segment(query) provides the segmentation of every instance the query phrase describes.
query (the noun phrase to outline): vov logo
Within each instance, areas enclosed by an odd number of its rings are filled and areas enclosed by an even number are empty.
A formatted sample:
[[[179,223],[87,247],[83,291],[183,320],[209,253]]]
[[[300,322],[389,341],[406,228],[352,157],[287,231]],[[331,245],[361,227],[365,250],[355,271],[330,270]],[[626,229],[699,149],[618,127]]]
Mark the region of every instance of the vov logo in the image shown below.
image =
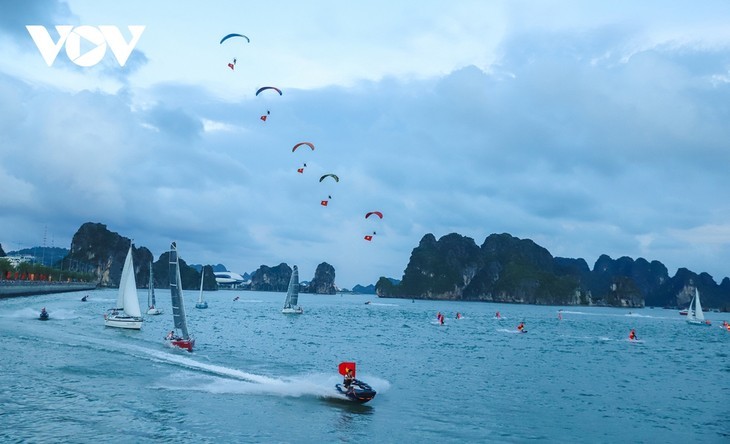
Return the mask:
[[[105,57],[107,46],[111,49],[120,66],[124,66],[139,40],[146,26],[135,25],[127,26],[132,36],[131,40],[127,42],[119,29],[115,26],[108,25],[94,26],[83,25],[83,26],[60,25],[54,26],[59,36],[58,41],[54,41],[45,27],[38,25],[25,26],[48,66],[52,66],[63,46],[69,59],[78,66],[90,67],[99,63]],[[94,46],[82,55],[82,39],[86,40],[85,47]]]

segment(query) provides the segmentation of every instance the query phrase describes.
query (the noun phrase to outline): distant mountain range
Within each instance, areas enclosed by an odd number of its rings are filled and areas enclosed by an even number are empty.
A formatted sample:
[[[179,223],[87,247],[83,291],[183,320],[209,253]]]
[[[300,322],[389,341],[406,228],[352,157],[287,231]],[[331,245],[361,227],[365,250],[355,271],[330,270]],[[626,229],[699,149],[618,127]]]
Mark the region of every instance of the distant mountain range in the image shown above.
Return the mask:
[[[68,255],[69,250],[65,248],[55,247],[36,247],[23,249],[14,251],[9,251],[5,255],[0,244],[0,257],[7,256],[32,256],[34,259],[33,263],[36,263],[51,267],[56,266],[64,258]]]
[[[489,235],[479,247],[471,238],[452,233],[437,239],[431,234],[425,235],[413,250],[401,280],[381,277],[375,285],[354,285],[352,293],[376,294],[380,297],[396,297],[561,305],[596,305],[626,307],[652,306],[682,308],[688,305],[696,287],[700,291],[704,307],[730,311],[730,279],[725,276],[719,284],[707,273],[695,273],[682,267],[671,278],[662,262],[624,257],[614,259],[602,254],[591,269],[584,259],[553,257],[548,250],[527,239],[519,239],[506,233]],[[130,240],[107,229],[105,225],[90,222],[82,225],[74,236],[71,250],[57,247],[38,247],[12,251],[7,255],[31,255],[51,267],[64,259],[71,264],[81,264],[97,276],[101,286],[117,286]],[[285,291],[292,270],[286,263],[273,267],[263,266],[251,273],[243,273],[243,277],[251,281],[250,289],[264,291]],[[153,263],[156,286],[166,286],[169,281],[165,252],[155,263],[152,253],[144,246],[133,249],[138,287],[145,286],[149,276],[149,263]],[[337,291],[334,266],[323,263],[318,266],[312,281],[301,281],[303,292],[333,294]],[[202,266],[198,264],[189,266],[182,262],[181,269],[184,289],[198,288]],[[213,271],[227,271],[225,265],[205,266],[205,290],[217,289]]]
[[[596,305],[626,307],[642,307],[646,305],[665,307],[687,307],[696,287],[701,294],[703,307],[730,310],[730,279],[725,277],[719,285],[706,273],[697,274],[681,267],[671,278],[662,262],[624,257],[615,260],[606,255],[601,255],[591,271],[584,259],[576,259],[553,257],[547,250],[528,239],[520,239],[507,234],[492,234],[478,247],[472,238],[453,233],[437,239],[431,234],[425,235],[412,253],[401,282],[397,284],[382,276],[375,287],[379,297],[398,297],[560,305]]]

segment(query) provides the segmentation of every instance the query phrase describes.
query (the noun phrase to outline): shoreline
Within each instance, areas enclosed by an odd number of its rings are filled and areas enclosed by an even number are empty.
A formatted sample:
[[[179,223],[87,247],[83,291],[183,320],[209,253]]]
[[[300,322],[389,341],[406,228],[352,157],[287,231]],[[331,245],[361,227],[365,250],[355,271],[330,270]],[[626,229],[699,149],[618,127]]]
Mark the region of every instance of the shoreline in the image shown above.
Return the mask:
[[[79,291],[92,290],[97,288],[97,284],[77,282],[50,282],[28,281],[0,281],[0,299],[5,298],[37,295],[53,293],[59,293]]]

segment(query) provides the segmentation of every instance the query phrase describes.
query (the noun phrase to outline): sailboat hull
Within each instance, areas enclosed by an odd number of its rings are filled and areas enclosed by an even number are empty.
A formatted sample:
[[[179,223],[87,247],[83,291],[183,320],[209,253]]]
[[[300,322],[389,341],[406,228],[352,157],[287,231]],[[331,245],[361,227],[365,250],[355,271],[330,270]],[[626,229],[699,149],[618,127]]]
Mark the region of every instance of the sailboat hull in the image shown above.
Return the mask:
[[[148,315],[161,315],[163,312],[163,310],[155,307],[153,308],[149,308],[147,312]]]
[[[195,340],[191,338],[187,340],[183,339],[177,339],[167,340],[170,346],[186,350],[189,352],[193,351]]]
[[[293,307],[291,308],[286,308],[282,309],[282,313],[285,314],[301,314],[303,313],[303,309],[300,307]]]
[[[208,306],[207,302],[203,301],[205,302],[200,302],[196,303],[195,308],[202,309],[207,309],[208,307]]]
[[[141,317],[137,317],[120,314],[115,315],[111,314],[109,315],[105,315],[105,326],[110,327],[140,330],[142,325],[143,321]]]

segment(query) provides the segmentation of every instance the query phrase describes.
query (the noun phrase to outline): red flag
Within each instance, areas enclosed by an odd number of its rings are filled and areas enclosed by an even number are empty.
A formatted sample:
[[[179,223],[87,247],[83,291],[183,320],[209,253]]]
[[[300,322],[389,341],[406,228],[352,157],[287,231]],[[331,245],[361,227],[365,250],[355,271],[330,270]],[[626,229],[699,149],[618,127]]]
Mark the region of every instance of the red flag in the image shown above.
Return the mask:
[[[260,118],[261,120],[265,122],[267,120],[267,116],[266,115],[262,115]]]
[[[363,237],[365,238],[364,239],[368,241],[372,241],[373,236],[371,235],[367,235]]]
[[[356,363],[354,362],[341,362],[339,365],[338,370],[341,375],[346,375],[347,371],[348,370],[352,370],[352,374],[353,378],[355,377],[356,369]]]
[[[303,173],[304,169],[305,168],[298,168],[297,171],[299,173]]]
[[[326,200],[322,200],[321,203],[322,206],[326,206],[328,205],[328,201]]]
[[[232,63],[228,63],[228,67],[233,70],[234,70],[234,66],[236,66]]]

